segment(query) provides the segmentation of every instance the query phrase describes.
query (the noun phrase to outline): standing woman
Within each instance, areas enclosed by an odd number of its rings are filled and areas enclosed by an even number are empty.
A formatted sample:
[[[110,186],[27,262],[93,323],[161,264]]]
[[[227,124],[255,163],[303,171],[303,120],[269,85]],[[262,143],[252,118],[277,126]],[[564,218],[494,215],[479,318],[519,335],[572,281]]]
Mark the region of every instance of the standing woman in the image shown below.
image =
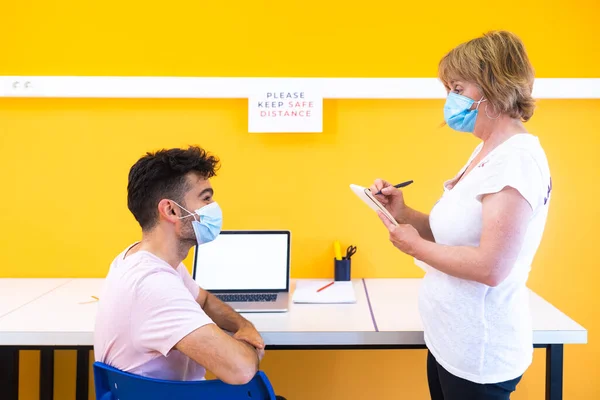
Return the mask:
[[[380,218],[389,230],[391,242],[401,251],[415,258],[426,273],[420,290],[419,305],[428,352],[427,373],[430,393],[433,400],[493,400],[508,399],[532,361],[533,350],[527,281],[532,261],[542,238],[548,211],[551,181],[547,158],[537,137],[527,132],[524,124],[534,113],[534,101],[531,95],[534,73],[523,44],[513,33],[491,32],[456,47],[443,57],[439,65],[439,76],[448,93],[444,109],[445,122],[454,130],[471,133],[481,141],[461,170],[443,185],[443,194],[428,216],[405,205],[402,192],[379,178],[370,189],[374,193],[383,190],[378,198],[392,214],[400,225],[394,227],[380,212]]]

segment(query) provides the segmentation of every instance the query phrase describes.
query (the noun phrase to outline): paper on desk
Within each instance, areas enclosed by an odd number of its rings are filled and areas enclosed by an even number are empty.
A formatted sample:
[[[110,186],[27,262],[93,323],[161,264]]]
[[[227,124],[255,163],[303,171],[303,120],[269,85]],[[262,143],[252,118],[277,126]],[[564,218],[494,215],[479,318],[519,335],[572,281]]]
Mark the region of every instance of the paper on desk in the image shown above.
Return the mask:
[[[296,282],[296,287],[292,298],[294,303],[356,303],[356,297],[352,281],[336,281],[334,284],[319,292],[317,290],[331,282],[331,280],[300,280]]]

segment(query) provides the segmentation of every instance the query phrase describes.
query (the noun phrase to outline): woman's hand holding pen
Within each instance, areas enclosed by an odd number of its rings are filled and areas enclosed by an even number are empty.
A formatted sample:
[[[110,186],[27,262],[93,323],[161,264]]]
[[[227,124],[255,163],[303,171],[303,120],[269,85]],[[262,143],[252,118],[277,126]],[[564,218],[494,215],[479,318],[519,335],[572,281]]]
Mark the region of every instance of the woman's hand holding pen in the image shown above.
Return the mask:
[[[402,191],[396,188],[390,183],[381,179],[376,179],[373,185],[368,189],[374,194],[377,199],[398,222],[402,223],[402,215],[407,208],[406,204],[405,204]]]

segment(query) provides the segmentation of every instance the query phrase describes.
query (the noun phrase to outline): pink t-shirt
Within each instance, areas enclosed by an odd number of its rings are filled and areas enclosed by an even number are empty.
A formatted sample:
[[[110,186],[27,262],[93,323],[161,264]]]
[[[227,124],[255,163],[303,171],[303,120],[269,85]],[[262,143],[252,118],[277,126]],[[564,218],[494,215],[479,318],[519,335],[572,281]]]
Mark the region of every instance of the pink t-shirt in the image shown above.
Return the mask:
[[[163,260],[147,251],[139,251],[131,255],[124,257],[129,247],[115,258],[111,265],[99,300],[94,338],[95,359],[121,370],[152,378],[184,381],[204,379],[206,369],[173,347],[188,334],[200,327],[213,322],[202,309],[196,300],[200,289],[182,263],[175,269]]]

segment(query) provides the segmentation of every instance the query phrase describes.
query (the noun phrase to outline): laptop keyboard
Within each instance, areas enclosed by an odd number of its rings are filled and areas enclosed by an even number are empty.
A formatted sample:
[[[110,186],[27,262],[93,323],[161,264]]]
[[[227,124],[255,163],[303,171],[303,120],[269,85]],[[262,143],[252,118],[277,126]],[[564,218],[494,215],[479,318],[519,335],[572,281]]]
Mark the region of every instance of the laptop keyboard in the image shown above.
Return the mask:
[[[247,294],[213,294],[223,302],[275,302],[277,298],[277,293],[249,293]]]

